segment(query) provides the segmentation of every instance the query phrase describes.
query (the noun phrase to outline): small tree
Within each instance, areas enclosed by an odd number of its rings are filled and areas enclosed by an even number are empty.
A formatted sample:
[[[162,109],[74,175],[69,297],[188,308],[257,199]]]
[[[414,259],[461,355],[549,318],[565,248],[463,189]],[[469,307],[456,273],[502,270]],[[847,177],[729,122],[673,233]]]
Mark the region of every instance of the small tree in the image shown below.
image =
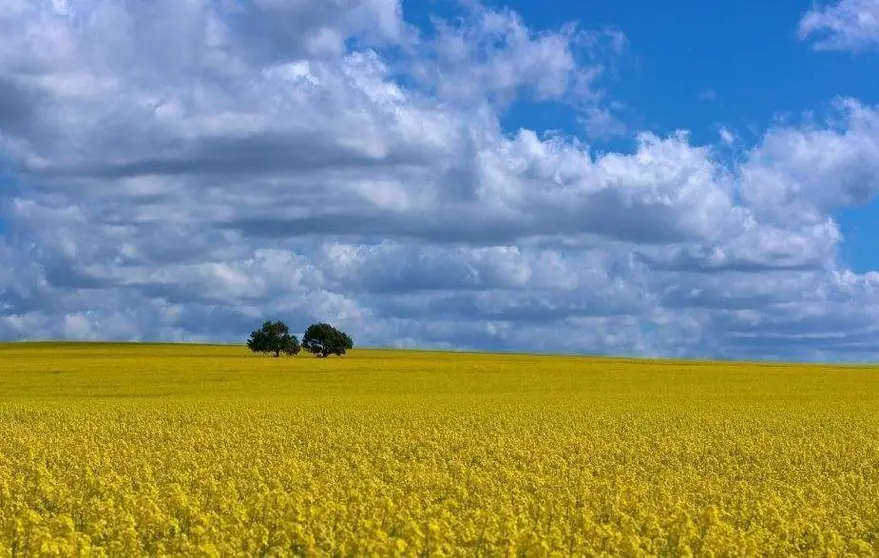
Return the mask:
[[[259,330],[253,331],[247,341],[247,346],[251,351],[259,353],[273,353],[273,357],[279,357],[281,353],[288,355],[297,355],[300,351],[300,346],[297,338],[289,333],[289,329],[287,325],[280,321],[274,322],[266,321]]]
[[[320,357],[326,357],[332,354],[340,356],[344,354],[348,350],[353,349],[353,342],[350,336],[340,331],[331,325],[326,323],[310,324],[303,337],[302,346],[308,351]]]

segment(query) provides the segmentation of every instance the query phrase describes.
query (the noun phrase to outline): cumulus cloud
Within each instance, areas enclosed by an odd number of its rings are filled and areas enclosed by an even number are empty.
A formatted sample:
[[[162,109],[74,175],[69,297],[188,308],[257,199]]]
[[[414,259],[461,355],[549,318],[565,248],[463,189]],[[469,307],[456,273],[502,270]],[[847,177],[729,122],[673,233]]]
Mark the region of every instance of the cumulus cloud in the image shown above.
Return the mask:
[[[811,9],[800,20],[798,31],[801,39],[813,40],[814,49],[822,50],[842,50],[859,51],[879,46],[879,0],[838,0],[833,3]]]
[[[316,320],[332,320],[365,345],[744,357],[867,358],[878,353],[868,340],[879,319],[879,279],[846,270],[837,255],[842,236],[833,217],[838,208],[870,202],[879,192],[879,110],[850,99],[839,100],[823,121],[770,129],[752,149],[722,138],[720,145],[696,145],[685,130],[662,136],[638,131],[632,151],[599,153],[577,138],[535,130],[503,130],[501,120],[510,104],[523,97],[575,107],[582,121],[617,132],[604,71],[626,48],[625,35],[610,29],[533,29],[517,13],[468,4],[459,18],[435,19],[430,29],[413,28],[397,0],[215,2],[206,0],[141,4],[88,1],[14,1],[0,18],[0,157],[17,182],[1,208],[8,228],[0,243],[0,336],[240,341],[262,318],[284,318],[297,331]],[[735,165],[720,150],[736,150]]]
[[[809,124],[797,129],[786,128],[769,130],[760,145],[752,150],[742,171],[744,197],[755,210],[788,223],[794,220],[817,222],[841,207],[866,204],[879,193],[879,112],[875,108],[867,107],[852,99],[841,99],[835,104],[838,117],[823,125]]]

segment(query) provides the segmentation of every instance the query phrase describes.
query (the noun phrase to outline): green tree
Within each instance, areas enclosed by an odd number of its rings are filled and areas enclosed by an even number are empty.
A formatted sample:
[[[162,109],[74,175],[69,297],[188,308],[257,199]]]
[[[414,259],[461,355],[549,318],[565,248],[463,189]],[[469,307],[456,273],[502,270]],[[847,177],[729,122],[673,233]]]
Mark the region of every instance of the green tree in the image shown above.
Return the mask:
[[[319,357],[326,357],[332,354],[340,356],[344,354],[348,350],[353,349],[353,342],[350,336],[327,323],[320,323],[310,325],[304,334],[302,344],[303,348]]]
[[[279,357],[281,353],[288,355],[295,355],[299,353],[301,349],[297,338],[289,333],[289,329],[287,325],[280,321],[275,322],[265,321],[260,329],[253,331],[247,341],[247,345],[250,350],[257,353],[273,353],[273,357]]]

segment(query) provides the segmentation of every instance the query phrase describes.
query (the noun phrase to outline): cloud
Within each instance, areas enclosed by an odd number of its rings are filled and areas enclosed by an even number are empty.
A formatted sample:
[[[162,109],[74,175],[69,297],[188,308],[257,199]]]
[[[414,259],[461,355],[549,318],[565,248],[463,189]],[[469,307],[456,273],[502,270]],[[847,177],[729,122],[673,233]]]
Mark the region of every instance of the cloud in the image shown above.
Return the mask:
[[[516,12],[508,9],[494,10],[473,3],[468,11],[454,21],[434,19],[434,36],[418,48],[419,60],[413,64],[413,74],[444,100],[469,104],[489,101],[504,106],[523,95],[539,100],[565,100],[572,103],[592,101],[600,95],[595,82],[605,69],[602,61],[611,60],[625,51],[627,43],[625,35],[615,29],[583,30],[572,22],[552,31],[539,31],[529,27]]]
[[[368,0],[334,3],[256,1],[233,3],[195,1],[141,5],[98,2],[16,2],[0,15],[0,84],[8,110],[0,110],[0,156],[17,183],[1,207],[8,229],[0,248],[0,338],[39,337],[241,341],[262,318],[284,318],[296,332],[317,319],[338,323],[364,345],[592,352],[680,356],[868,358],[879,311],[876,274],[853,274],[837,258],[842,236],[833,217],[839,208],[868,202],[877,195],[877,108],[841,98],[822,121],[769,129],[757,145],[696,145],[685,130],[665,135],[637,131],[627,152],[599,152],[576,138],[534,130],[506,131],[499,123],[510,104],[523,97],[574,106],[584,123],[624,133],[604,84],[608,68],[627,48],[624,34],[568,24],[556,30],[533,29],[515,12],[470,5],[457,19],[436,20],[429,30],[410,26],[399,2]]]
[[[727,145],[732,145],[735,141],[735,135],[729,130],[725,127],[721,127],[718,132],[721,140]]]
[[[699,101],[703,101],[710,102],[716,100],[717,95],[715,90],[711,88],[707,88],[699,93],[698,98]]]
[[[823,125],[809,124],[799,128],[781,128],[769,130],[760,144],[750,152],[742,171],[744,199],[765,218],[790,223],[794,220],[815,223],[843,207],[867,204],[879,194],[879,112],[852,99],[840,99],[836,104],[836,118]]]
[[[861,51],[879,46],[879,0],[839,0],[822,7],[815,7],[807,12],[800,21],[798,31],[800,38],[804,40],[813,40],[813,47],[818,50],[840,50]]]
[[[581,114],[580,118],[587,135],[591,139],[603,139],[625,135],[627,128],[625,124],[613,114],[609,108],[595,106],[587,109]]]

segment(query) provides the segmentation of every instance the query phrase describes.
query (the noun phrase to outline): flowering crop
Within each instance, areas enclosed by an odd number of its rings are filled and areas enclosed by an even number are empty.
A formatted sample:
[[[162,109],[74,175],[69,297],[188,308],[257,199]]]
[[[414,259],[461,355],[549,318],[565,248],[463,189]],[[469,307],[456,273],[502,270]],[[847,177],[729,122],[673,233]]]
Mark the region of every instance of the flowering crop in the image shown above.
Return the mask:
[[[869,368],[698,363],[355,350],[341,359],[258,357],[239,347],[136,345],[33,345],[0,346],[0,555],[522,555],[875,555],[879,548],[879,370]]]

